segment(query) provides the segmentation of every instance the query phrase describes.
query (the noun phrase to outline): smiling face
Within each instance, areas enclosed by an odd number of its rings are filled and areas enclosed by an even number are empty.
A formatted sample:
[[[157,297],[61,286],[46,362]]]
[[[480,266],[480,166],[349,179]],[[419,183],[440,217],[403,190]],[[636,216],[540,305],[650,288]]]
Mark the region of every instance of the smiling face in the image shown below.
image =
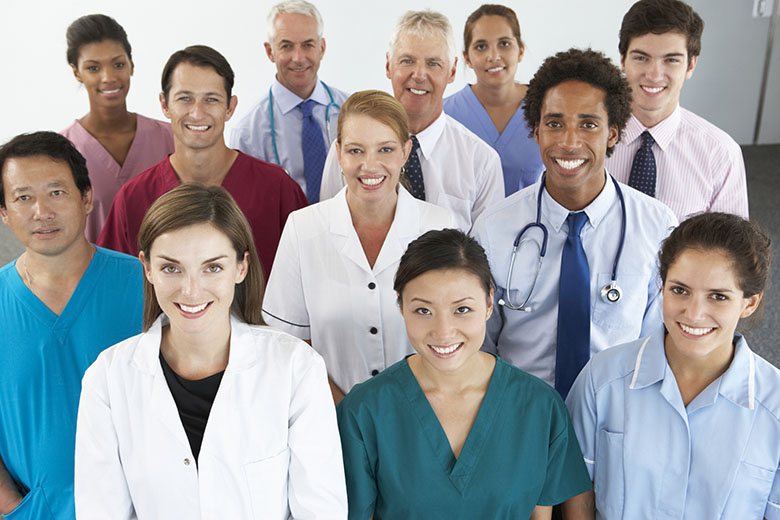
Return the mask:
[[[492,290],[487,294],[479,277],[465,269],[444,269],[429,271],[413,279],[406,284],[401,295],[401,309],[410,343],[430,368],[442,372],[453,372],[467,369],[476,358],[484,340],[487,320],[492,312]]]
[[[750,316],[758,306],[762,295],[756,295],[746,298],[739,287],[732,259],[723,250],[684,249],[669,267],[663,289],[663,317],[668,334],[666,344],[667,357],[671,360],[690,360],[711,362],[712,366],[727,365],[733,353],[732,340],[739,319]]]
[[[391,80],[394,96],[404,108],[408,116],[412,133],[418,133],[426,128],[438,118],[443,109],[443,97],[446,86],[454,80],[456,69],[457,59],[451,64],[449,63],[447,43],[442,36],[433,36],[422,38],[407,32],[400,35],[395,46],[387,56],[386,71],[387,77]]]
[[[607,147],[616,144],[618,137],[617,125],[609,126],[604,91],[589,84],[578,81],[566,81],[551,88],[546,92],[541,109],[541,119],[534,131],[534,137],[539,146],[543,162],[546,168],[546,189],[555,200],[571,211],[581,210],[599,194],[605,183],[604,163]]]
[[[681,32],[673,31],[661,34],[650,33],[633,38],[630,42],[625,56],[621,58],[623,69],[632,91],[632,112],[645,126],[652,127],[662,121],[672,113],[678,104],[681,91],[684,81],[692,76],[697,60],[694,55],[689,64],[686,37]]]
[[[176,148],[183,147],[195,150],[207,149],[224,142],[223,132],[225,123],[231,118],[237,104],[236,95],[228,99],[223,79],[213,68],[195,66],[189,63],[183,62],[176,67],[171,76],[171,86],[167,101],[164,94],[160,93],[160,101],[164,114],[170,119],[175,141]]]
[[[210,224],[204,223],[175,230],[161,235],[155,239],[149,251],[149,259],[140,254],[146,278],[153,285],[156,298],[162,310],[170,319],[172,333],[207,333],[214,335],[229,331],[229,316],[236,285],[244,280],[249,267],[246,253],[241,261],[237,261],[237,253],[228,237]]]
[[[515,37],[509,24],[505,18],[501,16],[490,15],[479,18],[474,24],[472,30],[472,40],[469,48],[464,51],[464,56],[467,65],[473,69],[477,77],[478,83],[488,86],[499,86],[509,83],[513,84],[518,63],[522,60],[524,50]]]
[[[9,226],[18,240],[24,244],[28,250],[42,255],[53,256],[59,255],[85,242],[84,232],[87,214],[92,210],[92,190],[82,196],[74,181],[73,175],[67,163],[53,160],[45,155],[32,157],[12,158],[6,161],[2,174],[6,209],[0,208],[3,222]]]
[[[316,21],[312,16],[296,13],[282,13],[275,18],[274,25],[274,36],[273,41],[264,43],[268,58],[276,64],[278,81],[288,89],[303,99],[308,99],[316,85],[318,69],[326,47],[325,38],[320,38]]]
[[[71,65],[74,75],[84,86],[87,92],[91,107],[102,107],[123,106],[130,87],[130,78],[133,72],[133,63],[128,57],[122,44],[114,40],[102,40],[104,41],[90,43],[82,46],[79,51],[78,66]]]
[[[396,197],[401,168],[405,163],[411,148],[411,140],[402,141],[395,131],[389,126],[367,115],[361,114],[353,114],[343,123],[341,141],[336,144],[338,159],[347,184],[347,199],[356,198],[367,202],[384,200],[388,197]]]

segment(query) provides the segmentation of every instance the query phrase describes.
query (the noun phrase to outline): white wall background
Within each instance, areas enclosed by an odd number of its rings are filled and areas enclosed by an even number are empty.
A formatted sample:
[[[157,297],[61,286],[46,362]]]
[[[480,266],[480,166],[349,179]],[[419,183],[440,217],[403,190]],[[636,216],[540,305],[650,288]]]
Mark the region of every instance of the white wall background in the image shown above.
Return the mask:
[[[236,121],[267,91],[275,70],[264,54],[265,16],[273,1],[202,0],[174,1],[38,0],[16,1],[6,0],[0,16],[0,54],[3,71],[0,81],[0,143],[19,133],[43,129],[60,130],[88,110],[87,97],[74,78],[65,58],[65,31],[70,22],[81,15],[99,12],[115,17],[127,32],[133,49],[135,71],[128,99],[128,109],[153,117],[163,118],[157,101],[161,69],[171,53],[190,44],[207,44],[224,54],[236,73],[235,93],[239,99]],[[320,71],[320,78],[348,92],[372,87],[390,91],[390,84],[383,72],[390,29],[403,11],[428,7],[446,13],[453,25],[460,49],[465,17],[483,2],[466,0],[430,0],[423,4],[409,0],[386,2],[350,0],[317,0],[324,19],[327,50]],[[618,32],[622,16],[634,0],[515,0],[506,3],[517,12],[527,49],[516,78],[526,83],[546,56],[573,46],[589,46],[602,51],[617,61]],[[746,130],[754,125],[760,76],[750,78],[751,86],[741,100],[730,97],[730,102],[745,102],[746,108],[733,109],[742,119],[726,118],[725,124],[711,114],[718,114],[718,102],[700,96],[719,96],[719,84],[696,84],[704,69],[723,72],[716,53],[707,53],[683,94],[699,101],[695,110],[729,130],[734,126],[739,142],[750,142]],[[755,37],[757,26],[741,26],[724,17],[720,23],[732,33],[750,32],[759,48],[752,54],[741,56],[753,76],[763,65],[766,37]],[[456,82],[448,88],[447,96],[474,79],[460,63]],[[718,41],[739,39],[734,33],[727,37],[705,17],[708,32]],[[749,12],[751,0],[723,0]],[[697,9],[709,0],[692,1]],[[744,76],[730,79],[744,85]],[[760,26],[766,35],[767,20]]]

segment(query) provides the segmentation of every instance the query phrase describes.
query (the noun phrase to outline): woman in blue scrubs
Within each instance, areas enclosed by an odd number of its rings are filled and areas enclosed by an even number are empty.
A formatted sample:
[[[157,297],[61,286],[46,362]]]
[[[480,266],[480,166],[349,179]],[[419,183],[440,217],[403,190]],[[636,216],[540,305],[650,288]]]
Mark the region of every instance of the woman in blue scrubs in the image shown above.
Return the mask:
[[[475,73],[477,80],[475,84],[466,86],[460,91],[444,100],[444,111],[476,134],[496,150],[501,158],[506,196],[534,183],[544,169],[537,144],[532,138],[520,109],[528,86],[515,82],[517,66],[525,52],[515,11],[502,5],[487,4],[480,7],[470,15],[466,22],[464,32],[464,61]]]
[[[581,448],[594,484],[596,518],[663,518],[780,519],[780,397],[780,371],[750,350],[744,337],[735,331],[739,321],[758,310],[769,273],[771,241],[754,225],[738,216],[708,212],[684,221],[664,242],[660,256],[664,327],[649,337],[604,351],[593,357],[576,380],[567,399]],[[593,518],[594,493],[565,505]]]
[[[411,243],[401,259],[394,284],[409,339],[416,352],[354,388],[337,407],[347,481],[350,519],[417,518],[473,519],[478,518],[550,518],[552,506],[591,488],[565,406],[556,391],[546,383],[481,350],[487,319],[493,311],[493,280],[485,253],[476,241],[458,230],[429,231]]]

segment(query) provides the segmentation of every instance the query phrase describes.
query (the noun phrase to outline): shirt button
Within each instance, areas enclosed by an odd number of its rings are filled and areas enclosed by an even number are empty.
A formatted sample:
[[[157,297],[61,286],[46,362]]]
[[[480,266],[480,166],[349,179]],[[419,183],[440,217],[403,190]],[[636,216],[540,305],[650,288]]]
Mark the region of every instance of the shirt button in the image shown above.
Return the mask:
[[[378,330],[376,327],[371,327],[369,330],[369,332],[373,335],[377,334]]]
[[[379,374],[379,370],[375,369],[374,368],[371,372],[371,375],[374,376],[378,375]]]
[[[189,466],[190,464],[190,460],[189,458],[185,458],[183,461],[183,462],[185,466]]]
[[[370,282],[368,285],[368,288],[371,290],[375,289],[376,285],[374,282]]]

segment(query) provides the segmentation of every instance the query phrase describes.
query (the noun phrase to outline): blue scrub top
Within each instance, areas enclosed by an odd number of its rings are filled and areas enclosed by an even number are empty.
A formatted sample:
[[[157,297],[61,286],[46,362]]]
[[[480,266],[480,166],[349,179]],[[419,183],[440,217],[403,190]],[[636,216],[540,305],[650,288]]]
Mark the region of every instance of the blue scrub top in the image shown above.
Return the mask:
[[[0,454],[11,476],[27,495],[7,519],[75,519],[73,488],[76,418],[83,374],[102,350],[142,331],[142,266],[137,258],[97,247],[94,256],[67,304],[59,316],[46,307],[23,283],[13,262],[0,269],[0,368]]]
[[[590,489],[591,485],[565,406],[556,391],[544,382],[498,359],[488,388],[475,421],[459,456],[455,458],[445,433],[405,358],[368,381],[355,386],[337,408],[347,481],[350,519],[416,519],[444,518],[451,519],[528,518],[536,505],[553,505]]]
[[[466,85],[462,90],[444,99],[444,112],[465,126],[497,151],[500,157],[504,177],[505,197],[537,181],[544,168],[537,143],[529,136],[530,130],[525,121],[521,108],[517,109],[505,129],[499,134],[489,115],[472,90],[470,85]]]

